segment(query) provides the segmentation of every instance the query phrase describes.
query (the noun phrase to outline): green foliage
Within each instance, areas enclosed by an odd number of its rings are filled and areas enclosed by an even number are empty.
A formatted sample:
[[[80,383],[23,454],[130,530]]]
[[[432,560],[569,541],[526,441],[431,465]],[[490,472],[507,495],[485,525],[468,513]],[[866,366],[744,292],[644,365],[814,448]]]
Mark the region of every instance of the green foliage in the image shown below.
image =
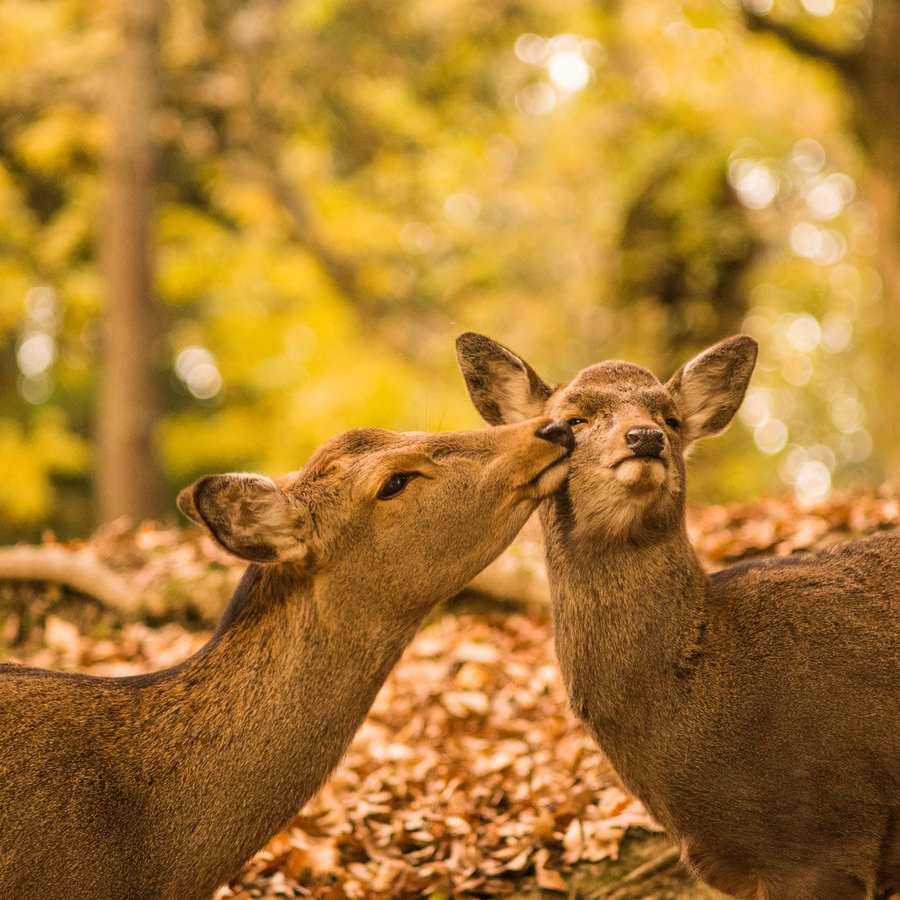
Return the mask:
[[[697,499],[732,498],[797,483],[804,463],[818,461],[837,482],[860,473],[878,476],[878,451],[865,431],[865,409],[883,388],[871,374],[885,345],[862,315],[882,303],[871,273],[872,215],[852,185],[864,182],[863,163],[843,126],[845,100],[830,74],[764,37],[746,33],[738,10],[718,0],[627,0],[605,6],[581,0],[398,2],[394,0],[190,0],[170,6],[163,34],[163,105],[154,122],[161,153],[156,230],[157,289],[167,321],[159,358],[166,382],[167,413],[158,430],[171,490],[202,471],[243,467],[274,473],[298,467],[317,444],[340,429],[367,424],[399,429],[479,427],[453,363],[452,338],[463,329],[482,330],[514,347],[552,379],[602,357],[624,356],[654,367],[662,377],[707,342],[744,327],[764,342],[755,406],[731,435],[706,450],[695,474]],[[100,113],[113,50],[108,9],[73,0],[0,0],[0,381],[0,457],[18,474],[0,489],[0,512],[20,527],[62,520],[54,487],[62,473],[88,503],[92,417],[103,328],[96,246],[102,154],[109,126]],[[776,11],[840,45],[858,24],[856,4],[840,3],[832,20],[780,5]],[[827,186],[845,193],[832,217]],[[37,334],[34,359],[22,361],[22,346]]]

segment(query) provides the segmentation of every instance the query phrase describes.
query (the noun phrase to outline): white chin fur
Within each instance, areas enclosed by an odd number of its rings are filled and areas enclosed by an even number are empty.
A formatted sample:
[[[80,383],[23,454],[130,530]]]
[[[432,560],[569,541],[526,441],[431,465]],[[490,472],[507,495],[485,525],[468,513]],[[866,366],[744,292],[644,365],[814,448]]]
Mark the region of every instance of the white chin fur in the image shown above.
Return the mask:
[[[562,464],[556,464],[543,472],[533,484],[533,489],[536,496],[543,497],[548,496],[560,488],[569,473],[569,469],[568,465]]]
[[[622,485],[634,491],[642,492],[657,489],[664,483],[666,476],[666,469],[661,460],[650,458],[627,459],[618,465],[615,470],[616,478]]]

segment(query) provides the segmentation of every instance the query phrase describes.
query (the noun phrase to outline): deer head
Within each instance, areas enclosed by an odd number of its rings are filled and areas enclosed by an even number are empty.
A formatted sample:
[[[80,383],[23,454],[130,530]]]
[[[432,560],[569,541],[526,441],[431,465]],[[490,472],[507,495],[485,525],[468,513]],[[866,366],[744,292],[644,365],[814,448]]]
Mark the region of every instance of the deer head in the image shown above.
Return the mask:
[[[668,527],[684,512],[684,457],[695,440],[719,433],[727,426],[742,400],[755,363],[757,345],[750,337],[736,336],[717,343],[686,363],[664,385],[644,367],[621,361],[605,361],[581,370],[570,382],[555,386],[547,385],[527,363],[510,350],[482,335],[467,332],[456,340],[459,361],[473,404],[489,423],[514,422],[541,414],[559,417],[571,426],[576,438],[565,499],[559,512],[566,518],[566,503],[571,505],[568,518],[580,528],[605,539],[625,538],[636,539],[646,532]]]
[[[322,444],[300,471],[272,480],[261,475],[238,473],[206,476],[181,492],[177,502],[183,513],[207,530],[227,550],[244,559],[267,566],[289,566],[301,574],[315,575],[317,583],[354,596],[390,596],[392,600],[430,604],[436,591],[450,596],[502,551],[540,501],[559,486],[567,472],[567,457],[574,442],[569,425],[545,418],[495,429],[448,434],[394,433],[371,428],[354,429]]]

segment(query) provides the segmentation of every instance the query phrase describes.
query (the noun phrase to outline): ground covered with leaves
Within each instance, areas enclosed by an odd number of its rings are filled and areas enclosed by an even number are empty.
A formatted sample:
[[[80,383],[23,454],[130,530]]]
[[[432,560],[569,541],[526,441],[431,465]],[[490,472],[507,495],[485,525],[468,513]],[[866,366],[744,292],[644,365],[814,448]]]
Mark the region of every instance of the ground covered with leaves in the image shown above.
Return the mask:
[[[677,871],[677,860],[640,805],[620,789],[607,763],[569,711],[553,655],[552,629],[545,606],[530,601],[510,613],[508,596],[502,612],[488,604],[436,616],[414,641],[383,688],[345,760],[315,800],[219,893],[219,898],[282,897],[346,898],[487,897],[711,897]],[[242,569],[201,536],[144,527],[135,531],[111,528],[85,544],[47,547],[107,566],[150,597],[142,617],[134,620],[54,584],[4,580],[0,565],[0,610],[5,656],[40,666],[110,675],[138,674],[177,663],[204,644],[212,610],[221,609]],[[706,508],[690,514],[690,535],[710,570],[747,556],[817,547],[900,523],[898,499],[891,491],[873,491],[836,497],[810,508],[789,500],[765,500],[739,506]],[[524,555],[532,554],[526,533]],[[624,865],[610,865],[622,853]]]

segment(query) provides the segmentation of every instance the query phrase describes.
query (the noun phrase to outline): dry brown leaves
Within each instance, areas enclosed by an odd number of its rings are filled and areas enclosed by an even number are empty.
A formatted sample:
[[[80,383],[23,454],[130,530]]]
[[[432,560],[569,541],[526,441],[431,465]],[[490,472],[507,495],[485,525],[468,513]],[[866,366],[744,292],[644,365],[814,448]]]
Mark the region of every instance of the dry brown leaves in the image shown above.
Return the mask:
[[[260,876],[269,879],[268,890],[280,888],[285,896],[399,898],[439,894],[497,896],[507,894],[530,872],[544,888],[566,891],[565,868],[575,862],[614,856],[627,826],[655,827],[641,807],[618,788],[606,761],[567,710],[564,691],[554,662],[549,624],[517,616],[505,618],[447,617],[420,634],[384,687],[341,768],[289,831],[278,836],[250,865],[233,889],[251,896]]]
[[[197,529],[184,532],[164,529],[149,521],[133,529],[124,522],[116,522],[101,529],[89,540],[57,541],[52,533],[46,533],[40,546],[0,548],[0,582],[52,582],[91,596],[115,616],[132,620],[136,616],[158,620],[178,620],[215,624],[246,565],[225,552],[209,536]]]
[[[126,523],[119,522],[103,528],[86,544],[85,549],[94,553],[100,562],[126,577],[130,586],[144,598],[148,612],[159,616],[171,611],[183,615],[186,608],[199,618],[215,621],[239,580],[246,565],[223,550],[210,536],[198,529],[192,529],[184,532],[162,529],[152,523],[146,523],[136,529],[129,529]]]
[[[819,548],[881,529],[900,525],[900,501],[895,490],[888,485],[877,489],[870,488],[853,493],[836,494],[826,500],[810,505],[801,503],[794,498],[765,498],[749,503],[707,507],[688,511],[688,529],[691,540],[707,569],[721,568],[741,559],[759,555],[786,555],[795,551]]]
[[[620,790],[605,760],[569,712],[553,656],[551,628],[547,621],[511,615],[445,617],[420,633],[388,680],[339,769],[288,830],[276,836],[219,897],[408,898],[447,895],[503,896],[528,876],[546,889],[566,891],[566,869],[575,862],[615,857],[621,836],[629,826],[655,827],[639,804]],[[156,630],[140,623],[126,625],[111,638],[91,641],[63,618],[47,617],[42,645],[19,658],[28,664],[109,675],[135,674],[174,664],[199,649],[209,633],[192,633],[172,623]]]
[[[506,895],[527,881],[551,891],[566,892],[571,865],[614,855],[628,826],[654,827],[641,806],[619,789],[605,760],[569,712],[553,655],[551,626],[544,616],[469,616],[444,618],[420,633],[386,683],[345,760],[318,797],[219,894],[219,898],[310,897],[326,900]],[[689,531],[706,565],[713,569],[745,556],[815,547],[900,522],[897,497],[888,490],[870,491],[804,507],[791,500],[768,500],[691,512]],[[112,567],[144,582],[163,596],[195,584],[220,606],[241,568],[199,537],[146,528],[133,532],[105,532],[84,549]],[[207,637],[170,624],[156,630],[140,623],[123,626],[102,640],[90,640],[62,618],[50,614],[44,623],[42,642],[19,654],[29,664],[115,675],[149,671],[175,663],[197,650]]]

